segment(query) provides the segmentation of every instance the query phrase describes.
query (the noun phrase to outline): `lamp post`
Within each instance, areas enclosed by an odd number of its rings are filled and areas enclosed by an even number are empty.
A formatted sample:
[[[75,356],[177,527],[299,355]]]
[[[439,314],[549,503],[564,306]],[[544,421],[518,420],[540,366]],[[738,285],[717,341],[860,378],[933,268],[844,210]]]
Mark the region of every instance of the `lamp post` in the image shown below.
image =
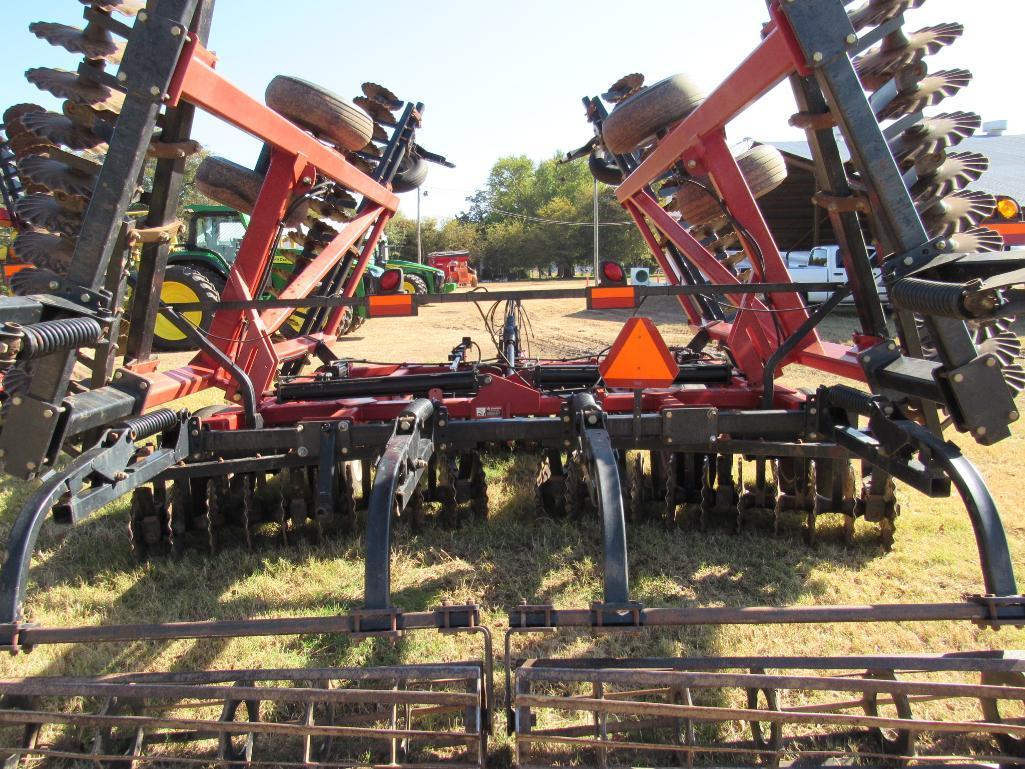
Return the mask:
[[[417,214],[416,223],[417,245],[417,262],[423,264],[422,254],[421,219],[421,210],[420,206],[421,202],[421,193],[424,198],[428,196],[428,191],[422,191],[418,186],[417,191]]]

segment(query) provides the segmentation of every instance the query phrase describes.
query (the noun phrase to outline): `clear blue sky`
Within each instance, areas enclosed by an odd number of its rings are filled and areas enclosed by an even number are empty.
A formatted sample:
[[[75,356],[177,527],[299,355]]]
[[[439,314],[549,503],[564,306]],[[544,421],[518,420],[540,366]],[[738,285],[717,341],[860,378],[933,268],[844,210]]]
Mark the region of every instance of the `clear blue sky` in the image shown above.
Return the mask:
[[[210,47],[220,56],[219,71],[258,96],[276,73],[308,78],[351,98],[365,79],[380,82],[404,98],[426,104],[421,143],[457,163],[455,171],[434,166],[424,187],[423,214],[445,218],[461,211],[465,197],[482,184],[495,158],[522,153],[538,160],[580,145],[591,136],[579,99],[600,93],[623,73],[643,72],[650,83],[674,72],[687,72],[710,89],[756,44],[767,14],[763,0],[659,0],[566,2],[531,0],[509,3],[451,0],[430,3],[400,0],[384,3],[335,0],[218,0]],[[940,109],[971,109],[988,119],[1009,119],[1011,133],[1025,132],[1021,55],[1025,3],[1020,0],[933,0],[908,16],[911,30],[943,21],[961,21],[967,27],[963,39],[930,62],[931,69],[966,67],[977,77],[961,97],[946,101]],[[73,67],[74,58],[28,34],[27,25],[36,20],[77,23],[81,6],[71,0],[37,0],[31,3],[2,0],[7,24],[0,73],[2,105],[31,100],[52,107],[55,101],[23,80],[22,71],[31,66]],[[749,136],[765,140],[801,138],[786,122],[794,108],[788,89],[779,89],[729,127],[731,139]],[[213,151],[243,163],[253,163],[259,148],[251,138],[207,117],[198,122],[195,137]],[[416,195],[403,195],[403,211],[415,214]]]

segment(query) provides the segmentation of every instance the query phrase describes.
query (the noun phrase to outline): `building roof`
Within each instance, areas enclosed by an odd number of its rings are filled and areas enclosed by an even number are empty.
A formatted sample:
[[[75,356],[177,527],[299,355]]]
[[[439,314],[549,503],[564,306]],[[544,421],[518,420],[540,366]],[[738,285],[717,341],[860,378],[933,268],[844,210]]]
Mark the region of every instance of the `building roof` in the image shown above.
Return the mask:
[[[1025,134],[1006,135],[996,136],[979,135],[968,138],[952,149],[952,151],[971,151],[978,152],[986,156],[990,163],[989,170],[977,181],[968,186],[972,189],[1002,195],[1008,195],[1025,204]],[[810,158],[810,151],[807,143],[803,141],[768,142],[781,150],[806,158]],[[849,156],[841,140],[841,151],[846,161]]]

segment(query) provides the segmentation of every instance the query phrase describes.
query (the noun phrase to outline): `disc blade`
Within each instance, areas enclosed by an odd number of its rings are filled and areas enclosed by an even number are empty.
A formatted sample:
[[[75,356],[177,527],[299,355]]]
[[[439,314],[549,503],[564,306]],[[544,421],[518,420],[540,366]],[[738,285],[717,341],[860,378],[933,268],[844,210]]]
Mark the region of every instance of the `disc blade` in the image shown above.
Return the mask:
[[[933,173],[918,180],[911,188],[912,197],[918,202],[923,203],[928,198],[945,196],[952,192],[962,189],[971,183],[979,179],[989,166],[989,160],[983,155],[976,152],[951,152]]]
[[[397,121],[395,117],[389,109],[378,102],[364,96],[358,96],[353,99],[353,103],[368,113],[372,119],[376,122],[389,127],[397,125]]]
[[[981,126],[981,117],[973,112],[957,111],[940,114],[927,118],[902,133],[890,143],[891,149],[898,162],[911,163],[924,155],[937,153],[960,144],[963,140],[972,136]]]
[[[9,138],[10,138],[13,132],[24,130],[20,126],[20,118],[26,114],[33,112],[40,112],[47,111],[42,106],[30,103],[22,103],[9,107],[3,114],[3,122]]]
[[[1002,236],[997,232],[991,229],[983,227],[975,227],[949,236],[950,246],[954,252],[973,253],[998,252],[1003,250],[1004,245]]]
[[[125,44],[116,42],[109,32],[92,23],[83,30],[69,25],[47,22],[35,22],[29,25],[30,32],[54,46],[61,47],[72,53],[79,54],[90,60],[103,60],[115,63],[120,62]]]
[[[343,155],[349,163],[362,172],[366,174],[371,174],[375,168],[374,164],[352,152],[347,152]]]
[[[29,82],[59,98],[69,100],[95,109],[119,113],[124,100],[124,95],[105,86],[82,79],[77,73],[51,68],[34,68],[26,71],[26,78]]]
[[[59,286],[59,275],[51,270],[30,267],[20,270],[9,279],[12,292],[17,295],[22,296],[46,293],[53,290]]]
[[[73,150],[78,151],[89,149],[94,151],[106,147],[106,140],[92,131],[76,124],[67,116],[51,112],[33,112],[22,117],[21,122],[27,131],[41,140]]]
[[[924,0],[870,0],[847,14],[856,31],[878,25],[907,11],[921,6]]]
[[[41,232],[30,231],[21,233],[14,241],[13,247],[16,254],[23,260],[29,262],[39,268],[51,270],[59,274],[65,274],[70,263],[74,250],[74,246],[72,242],[59,236]]]
[[[944,23],[921,29],[907,36],[902,30],[887,36],[881,44],[855,60],[855,68],[865,87],[871,90],[875,90],[905,67],[928,55],[932,55],[954,42],[963,34],[964,28],[960,23]]]
[[[644,75],[640,73],[631,73],[620,78],[610,86],[607,92],[602,94],[602,99],[611,103],[617,103],[624,100],[635,93],[642,89],[644,81]]]
[[[389,135],[381,124],[375,122],[372,135],[372,141],[381,142],[386,142],[390,139]]]
[[[56,199],[48,195],[40,194],[34,194],[22,198],[15,204],[15,210],[19,218],[37,228],[72,237],[76,237],[81,228],[82,218],[80,213],[62,207]]]
[[[984,192],[969,190],[959,190],[935,201],[926,209],[922,211],[922,221],[933,236],[948,235],[961,230],[967,230],[992,215],[996,205],[996,200],[994,196]]]
[[[365,97],[384,106],[387,109],[393,111],[401,109],[404,103],[400,98],[389,89],[381,85],[371,82],[366,82],[361,85],[361,89]]]
[[[41,156],[30,156],[20,161],[18,165],[20,176],[34,184],[53,191],[58,191],[74,197],[87,198],[91,195],[95,180],[94,176],[73,168],[66,163]]]
[[[139,11],[144,9],[146,4],[144,0],[79,0],[83,5],[92,6],[106,13],[116,12],[126,16],[133,17],[137,15]]]
[[[901,93],[882,110],[879,116],[881,120],[918,112],[927,107],[937,105],[945,99],[954,95],[970,83],[972,77],[971,72],[965,69],[949,69],[926,75],[912,87]]]

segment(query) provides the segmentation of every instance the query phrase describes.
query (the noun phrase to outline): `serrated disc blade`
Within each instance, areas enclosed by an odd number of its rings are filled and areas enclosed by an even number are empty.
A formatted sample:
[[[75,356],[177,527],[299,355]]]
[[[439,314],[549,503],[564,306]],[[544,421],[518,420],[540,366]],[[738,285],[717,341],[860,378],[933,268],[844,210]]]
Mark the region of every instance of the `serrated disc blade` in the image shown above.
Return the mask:
[[[922,222],[933,236],[948,235],[961,230],[967,230],[992,215],[996,205],[996,198],[988,193],[970,190],[959,190],[941,198],[922,211]]]
[[[32,379],[31,375],[20,365],[16,365],[4,372],[2,383],[2,389],[4,394],[9,397],[13,395],[19,394],[27,392]]]
[[[381,142],[386,142],[390,139],[389,135],[382,125],[376,122],[374,124],[372,136],[372,141]]]
[[[963,88],[969,84],[972,78],[971,72],[965,69],[948,69],[929,74],[919,80],[915,87],[899,94],[894,100],[883,109],[879,117],[885,119],[916,113],[927,107],[936,105],[959,92]]]
[[[924,155],[937,153],[959,144],[965,139],[971,137],[981,126],[981,117],[973,112],[956,111],[941,114],[926,118],[901,134],[891,142],[891,150],[899,162],[911,163]]]
[[[46,293],[52,290],[60,276],[51,270],[28,267],[18,271],[9,280],[12,292],[19,296]]]
[[[120,112],[124,98],[123,94],[105,86],[82,79],[77,73],[51,68],[36,68],[27,70],[26,77],[29,82],[59,98],[69,100],[92,108],[116,113]]]
[[[15,205],[16,212],[20,219],[35,227],[71,237],[76,237],[80,230],[82,222],[81,213],[62,207],[56,199],[48,195],[40,194],[34,194],[21,198]]]
[[[123,15],[133,17],[141,10],[145,8],[145,0],[79,0],[83,5],[92,6],[100,10],[108,13],[113,12],[117,12]]]
[[[381,149],[374,144],[370,143],[360,151],[364,154],[379,158],[382,154]]]
[[[65,274],[74,251],[74,246],[72,242],[59,236],[41,232],[30,231],[22,233],[14,240],[13,247],[17,256],[39,268],[51,270],[61,274]]]
[[[963,34],[964,26],[958,23],[944,23],[921,29],[909,35],[901,31],[887,36],[881,44],[855,60],[855,68],[866,87],[872,90],[876,89],[902,69],[928,55],[933,55],[944,47],[953,43]]]
[[[950,152],[940,166],[931,174],[918,180],[911,189],[912,196],[917,202],[924,203],[927,198],[940,197],[961,189],[980,178],[989,166],[989,160],[983,155],[976,152]]]
[[[607,92],[602,94],[602,99],[611,103],[617,103],[624,100],[638,91],[643,87],[644,79],[644,75],[640,73],[632,73],[622,77],[610,86]]]
[[[73,168],[66,163],[41,156],[26,157],[18,163],[20,176],[32,183],[53,191],[76,197],[87,198],[91,195],[95,180],[94,176]]]
[[[26,129],[12,135],[7,144],[11,150],[19,159],[34,155],[37,155],[53,147],[52,143],[40,138]]]
[[[371,174],[375,167],[375,165],[354,153],[347,152],[343,155],[349,163],[365,174]]]
[[[397,95],[387,88],[381,85],[371,82],[366,82],[361,85],[361,89],[365,97],[384,106],[387,109],[393,111],[401,109],[404,103]]]
[[[1013,364],[1016,360],[1022,357],[1022,345],[1017,335],[1009,329],[995,328],[986,330],[984,338],[977,342],[979,353],[993,355],[1005,365]]]
[[[921,6],[924,0],[870,0],[847,14],[856,31],[872,26],[876,26],[909,10]]]
[[[115,63],[120,62],[125,44],[116,42],[109,32],[92,23],[83,30],[69,25],[47,22],[35,22],[29,25],[29,30],[38,37],[55,46],[63,48],[71,53],[80,54],[91,60],[103,60]]]
[[[345,188],[335,185],[327,196],[325,196],[325,201],[338,208],[349,209],[355,208],[357,204],[355,197]]]
[[[981,253],[1002,251],[1004,244],[1002,236],[997,232],[991,229],[983,227],[978,227],[955,233],[948,238],[953,252],[962,253]]]
[[[56,145],[61,145],[75,151],[90,149],[94,150],[105,146],[106,142],[103,138],[81,126],[77,125],[69,118],[61,114],[50,112],[35,112],[24,115],[20,120],[27,132],[43,140]]]
[[[44,107],[31,103],[22,103],[9,107],[3,114],[3,122],[9,138],[13,132],[23,130],[20,126],[20,117],[31,112],[42,112],[46,111]]]
[[[368,113],[373,120],[385,126],[393,126],[397,125],[397,121],[395,117],[389,109],[378,102],[364,96],[358,96],[353,99],[353,103]]]

